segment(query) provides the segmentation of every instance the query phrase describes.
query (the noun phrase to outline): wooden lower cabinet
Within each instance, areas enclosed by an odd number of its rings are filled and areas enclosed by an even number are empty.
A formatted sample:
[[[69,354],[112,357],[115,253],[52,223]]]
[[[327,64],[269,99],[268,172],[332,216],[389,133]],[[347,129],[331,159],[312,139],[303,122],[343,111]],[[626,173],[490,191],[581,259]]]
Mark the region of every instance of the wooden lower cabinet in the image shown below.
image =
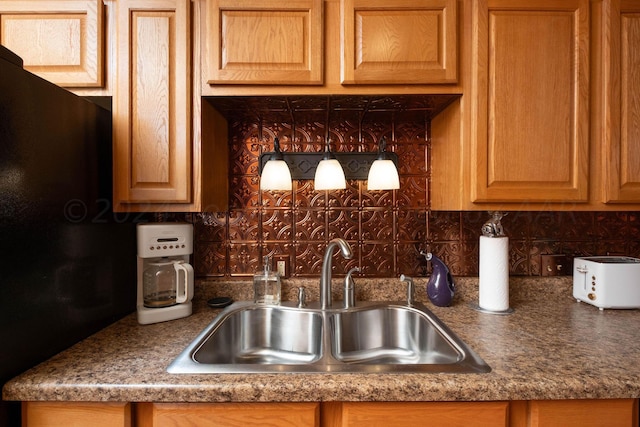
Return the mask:
[[[22,403],[22,427],[49,427],[58,426],[73,427],[77,426],[106,427],[132,427],[132,404],[117,402],[56,402],[34,401]]]
[[[320,403],[316,402],[309,403],[208,403],[141,403],[136,405],[136,427],[180,426],[209,427],[235,427],[254,426],[277,427],[315,427],[320,425]]]
[[[322,420],[321,427],[416,427],[420,426],[439,427],[466,427],[470,426],[495,427],[503,427],[508,426],[509,402],[501,402],[331,402],[323,403]]]
[[[510,427],[554,427],[558,426],[569,427],[638,427],[638,399],[611,399],[609,400],[560,400],[511,402],[511,414]]]
[[[449,427],[461,426],[470,427],[508,426],[513,427],[638,427],[638,399],[610,399],[606,400],[576,400],[465,402],[365,402],[239,403],[135,403],[79,402],[23,402],[23,427],[63,426],[128,427],[161,427],[166,426],[231,427],[250,426],[285,427],[372,427],[381,426],[408,427],[412,426]]]

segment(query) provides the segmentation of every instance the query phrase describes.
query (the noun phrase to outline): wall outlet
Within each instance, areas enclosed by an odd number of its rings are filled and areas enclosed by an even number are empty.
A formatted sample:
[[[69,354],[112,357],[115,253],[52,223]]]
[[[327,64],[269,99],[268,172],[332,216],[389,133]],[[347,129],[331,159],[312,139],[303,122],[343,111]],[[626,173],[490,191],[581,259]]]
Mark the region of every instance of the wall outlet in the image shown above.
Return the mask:
[[[540,276],[551,276],[570,275],[572,272],[572,268],[569,257],[563,254],[541,254],[540,271]]]
[[[285,278],[289,277],[290,273],[290,257],[287,255],[273,255],[273,265],[272,269],[279,274],[281,278]]]

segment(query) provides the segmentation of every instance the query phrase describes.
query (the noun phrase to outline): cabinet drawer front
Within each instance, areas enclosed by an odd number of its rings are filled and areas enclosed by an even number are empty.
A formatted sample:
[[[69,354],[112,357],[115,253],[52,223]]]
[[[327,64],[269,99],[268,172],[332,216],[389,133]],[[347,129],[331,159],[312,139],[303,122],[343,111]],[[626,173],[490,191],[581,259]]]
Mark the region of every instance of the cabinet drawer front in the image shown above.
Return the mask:
[[[476,30],[474,47],[477,51],[474,80],[478,96],[473,96],[473,102],[477,102],[477,120],[471,138],[476,138],[476,169],[471,175],[478,180],[472,187],[474,202],[500,201],[511,202],[586,202],[588,198],[589,140],[589,2],[585,0],[569,0],[550,3],[542,1],[521,3],[520,9],[507,1],[479,1],[474,14]]]
[[[64,87],[102,87],[104,82],[103,51],[104,34],[103,27],[103,6],[101,0],[74,0],[61,2],[44,0],[16,1],[0,1],[0,43],[23,58],[24,68],[45,79]]]
[[[415,427],[427,425],[431,427],[465,427],[470,426],[503,427],[507,425],[509,402],[345,402],[341,404],[341,427],[384,427],[388,426],[401,427]]]
[[[33,402],[22,402],[22,425],[26,427],[72,426],[115,427],[131,427],[131,403],[93,402]]]
[[[423,1],[407,0],[391,3],[381,0],[341,0],[342,53],[341,78],[342,84],[409,84],[432,83],[455,83],[457,79],[457,23],[456,0],[435,0]]]
[[[319,426],[320,403],[234,403],[162,404],[142,403],[137,405],[136,417],[138,425],[148,427],[172,425],[207,427],[233,427],[256,426],[287,427],[315,427]]]
[[[295,0],[279,3],[254,0],[207,0],[205,40],[203,59],[206,65],[205,80],[207,84],[257,84],[288,85],[292,84],[313,85],[322,84],[323,10],[323,0]]]
[[[553,427],[561,425],[567,427],[597,427],[601,426],[612,427],[633,427],[638,425],[638,401],[634,399],[614,399],[610,400],[540,401],[530,401],[530,427]]]

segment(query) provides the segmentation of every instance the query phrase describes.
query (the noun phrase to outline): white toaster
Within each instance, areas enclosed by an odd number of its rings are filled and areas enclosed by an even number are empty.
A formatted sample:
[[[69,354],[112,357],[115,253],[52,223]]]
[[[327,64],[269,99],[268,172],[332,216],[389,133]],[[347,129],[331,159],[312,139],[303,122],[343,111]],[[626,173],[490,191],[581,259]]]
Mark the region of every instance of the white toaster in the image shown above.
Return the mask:
[[[594,256],[592,257],[580,257],[574,258],[573,277],[573,295],[578,301],[582,301],[603,309],[627,309],[640,308],[640,259],[630,257],[614,256]]]

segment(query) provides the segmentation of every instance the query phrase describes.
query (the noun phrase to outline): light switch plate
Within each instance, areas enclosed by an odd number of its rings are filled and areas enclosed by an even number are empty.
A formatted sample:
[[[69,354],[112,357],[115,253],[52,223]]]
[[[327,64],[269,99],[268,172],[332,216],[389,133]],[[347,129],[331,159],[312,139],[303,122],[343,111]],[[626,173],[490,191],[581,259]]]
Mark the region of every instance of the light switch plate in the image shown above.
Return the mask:
[[[540,271],[540,276],[554,276],[567,275],[571,274],[572,269],[570,265],[569,256],[562,254],[541,254]]]

